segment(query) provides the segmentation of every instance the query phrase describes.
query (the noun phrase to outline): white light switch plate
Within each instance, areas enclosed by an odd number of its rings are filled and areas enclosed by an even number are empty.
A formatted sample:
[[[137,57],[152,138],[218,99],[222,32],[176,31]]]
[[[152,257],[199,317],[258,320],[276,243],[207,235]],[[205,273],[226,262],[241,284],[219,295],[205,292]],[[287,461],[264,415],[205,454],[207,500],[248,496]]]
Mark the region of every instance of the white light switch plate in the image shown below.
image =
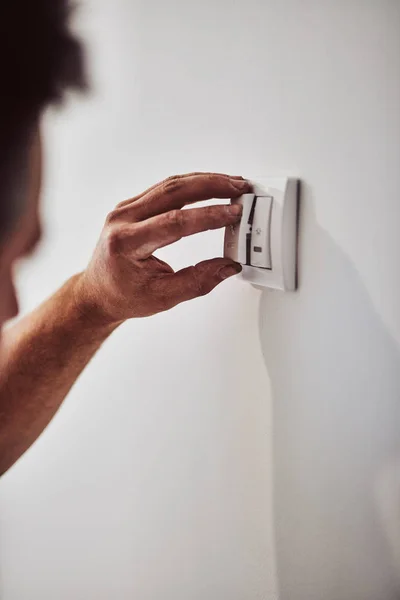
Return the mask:
[[[297,231],[298,197],[299,184],[298,179],[288,177],[262,178],[249,179],[253,185],[253,194],[247,194],[231,201],[243,205],[243,216],[240,224],[232,228],[227,228],[225,236],[224,256],[242,263],[243,269],[239,277],[257,286],[288,291],[296,290],[297,283]]]

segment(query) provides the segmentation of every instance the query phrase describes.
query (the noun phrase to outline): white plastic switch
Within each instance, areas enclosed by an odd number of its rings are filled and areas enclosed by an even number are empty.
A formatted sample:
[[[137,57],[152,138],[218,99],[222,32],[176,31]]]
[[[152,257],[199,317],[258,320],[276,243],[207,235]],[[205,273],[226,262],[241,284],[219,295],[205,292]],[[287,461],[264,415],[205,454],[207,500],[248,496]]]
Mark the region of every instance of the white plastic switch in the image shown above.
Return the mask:
[[[257,196],[254,212],[254,216],[252,224],[251,249],[250,258],[250,265],[256,267],[271,269],[271,261],[270,220],[273,200],[271,196]]]
[[[242,216],[240,224],[234,225],[227,228],[225,236],[225,256],[229,256],[233,260],[242,264],[250,264],[250,257],[249,252],[252,227],[252,222],[254,210],[255,193],[245,194],[232,200],[232,204],[240,204],[243,208]]]
[[[226,229],[224,249],[224,256],[239,262],[243,265],[243,269],[239,277],[257,286],[278,289],[286,291],[297,289],[297,231],[298,195],[299,183],[297,179],[285,177],[279,178],[264,178],[250,179],[253,186],[253,193],[244,195],[231,202],[243,204],[243,212],[241,222],[237,225]]]

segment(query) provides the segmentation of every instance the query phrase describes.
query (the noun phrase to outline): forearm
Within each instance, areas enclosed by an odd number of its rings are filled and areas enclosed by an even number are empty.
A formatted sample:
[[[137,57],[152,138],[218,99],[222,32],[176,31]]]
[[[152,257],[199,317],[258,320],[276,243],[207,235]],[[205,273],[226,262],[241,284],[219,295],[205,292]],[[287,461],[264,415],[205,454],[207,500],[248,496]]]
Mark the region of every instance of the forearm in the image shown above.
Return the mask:
[[[0,367],[0,473],[4,473],[29,447],[37,438],[48,424],[82,371],[105,339],[109,336],[116,326],[96,324],[77,302],[76,290],[79,285],[80,274],[69,280],[56,294],[4,333]]]

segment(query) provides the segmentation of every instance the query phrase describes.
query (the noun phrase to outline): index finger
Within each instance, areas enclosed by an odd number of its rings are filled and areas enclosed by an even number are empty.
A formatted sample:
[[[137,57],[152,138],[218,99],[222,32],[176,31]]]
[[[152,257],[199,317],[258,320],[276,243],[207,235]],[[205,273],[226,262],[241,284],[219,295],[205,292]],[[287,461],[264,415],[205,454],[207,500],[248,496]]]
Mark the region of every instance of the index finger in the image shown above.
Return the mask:
[[[204,173],[206,174],[197,174],[183,178],[172,178],[164,182],[159,186],[151,190],[132,205],[136,220],[143,220],[156,215],[182,208],[187,204],[212,199],[210,198],[226,199],[239,196],[251,191],[251,185],[248,181],[216,174]]]
[[[195,176],[196,175],[207,175],[212,173],[198,172],[189,173],[171,176],[164,180],[155,184],[148,188],[144,191],[137,195],[131,198],[121,202],[117,206],[117,208],[122,208],[131,205],[150,192],[160,187],[168,181],[173,180],[186,178]],[[213,173],[213,175],[217,175],[221,177],[239,180],[245,179],[241,176],[234,176],[226,174],[218,173]]]

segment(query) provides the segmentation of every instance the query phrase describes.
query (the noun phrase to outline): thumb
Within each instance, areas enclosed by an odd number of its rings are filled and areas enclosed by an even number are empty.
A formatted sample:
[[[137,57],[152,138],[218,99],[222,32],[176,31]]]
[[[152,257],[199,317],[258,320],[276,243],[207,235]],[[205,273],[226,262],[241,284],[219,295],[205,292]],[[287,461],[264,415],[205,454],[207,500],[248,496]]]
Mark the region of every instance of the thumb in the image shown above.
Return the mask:
[[[163,304],[168,309],[182,302],[206,295],[212,291],[217,285],[226,279],[239,273],[242,269],[241,265],[225,258],[217,258],[200,262],[194,266],[189,267],[172,274],[168,274],[152,282],[151,287],[151,292],[159,296],[163,296]]]

